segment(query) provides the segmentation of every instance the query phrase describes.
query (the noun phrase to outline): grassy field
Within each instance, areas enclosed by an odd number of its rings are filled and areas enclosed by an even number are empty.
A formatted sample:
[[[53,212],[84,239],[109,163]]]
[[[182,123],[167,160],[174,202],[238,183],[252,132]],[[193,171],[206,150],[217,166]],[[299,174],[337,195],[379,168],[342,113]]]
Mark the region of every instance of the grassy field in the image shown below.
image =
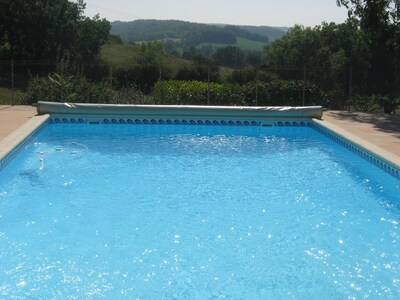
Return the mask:
[[[263,51],[264,48],[266,44],[261,42],[254,41],[239,37],[236,44],[232,44],[229,46],[236,46],[242,49],[242,50],[255,51]],[[227,44],[207,43],[203,43],[199,45],[199,47],[203,46],[207,46],[209,45],[215,48],[227,47],[228,45]]]
[[[139,57],[138,50],[139,52],[139,46],[135,45],[131,45],[125,44],[121,45],[117,44],[107,44],[101,47],[101,59],[108,64],[117,67],[124,67],[128,65],[132,65],[136,63]]]
[[[122,44],[124,45],[116,44],[107,44],[102,47],[101,52],[101,59],[106,63],[116,68],[128,69],[128,68],[137,66],[140,59],[140,46],[136,45]],[[167,54],[164,60],[163,65],[174,73],[182,66],[191,64],[191,62],[187,60],[178,58]]]
[[[266,44],[261,42],[254,41],[239,37],[238,39],[237,37],[237,46],[244,50],[259,51],[263,51]]]

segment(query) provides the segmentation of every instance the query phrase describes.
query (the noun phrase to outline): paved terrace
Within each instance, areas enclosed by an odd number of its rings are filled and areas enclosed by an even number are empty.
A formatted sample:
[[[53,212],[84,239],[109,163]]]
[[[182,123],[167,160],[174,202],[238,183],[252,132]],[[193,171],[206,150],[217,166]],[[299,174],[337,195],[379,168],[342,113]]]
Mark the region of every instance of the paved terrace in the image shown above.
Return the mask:
[[[352,113],[337,111],[324,112],[323,118],[323,122],[331,123],[358,137],[363,139],[375,145],[384,149],[400,158],[400,116],[383,114],[358,113]],[[10,106],[0,105],[0,141],[14,131],[28,120],[36,115],[36,108],[29,106]]]

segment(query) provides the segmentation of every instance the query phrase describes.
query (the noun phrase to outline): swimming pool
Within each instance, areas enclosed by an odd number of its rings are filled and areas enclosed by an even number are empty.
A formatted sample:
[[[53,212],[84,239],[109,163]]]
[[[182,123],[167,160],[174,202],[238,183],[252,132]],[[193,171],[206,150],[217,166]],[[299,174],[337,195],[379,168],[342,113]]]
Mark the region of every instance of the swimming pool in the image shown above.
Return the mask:
[[[0,294],[1,298],[58,299],[106,298],[151,299],[198,299],[213,298],[252,299],[279,298],[314,299],[324,297],[331,299],[377,297],[398,299],[400,295],[399,237],[400,185],[399,179],[380,169],[311,127],[213,126],[202,125],[54,124],[47,125],[0,173]]]

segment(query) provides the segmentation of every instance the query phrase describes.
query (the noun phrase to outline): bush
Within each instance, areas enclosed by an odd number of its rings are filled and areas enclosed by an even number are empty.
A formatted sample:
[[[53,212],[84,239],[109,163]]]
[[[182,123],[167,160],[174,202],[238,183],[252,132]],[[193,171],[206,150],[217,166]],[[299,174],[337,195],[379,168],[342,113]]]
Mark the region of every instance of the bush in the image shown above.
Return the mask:
[[[257,104],[265,106],[281,106],[285,105],[296,106],[302,105],[303,81],[297,81],[275,80],[267,83],[263,82],[250,82],[243,85],[226,83],[222,84],[197,81],[184,81],[173,80],[167,81],[157,82],[153,90],[153,96],[157,104],[179,104],[206,105],[208,97],[210,105],[256,105],[255,101],[257,96]],[[327,100],[327,96],[315,85],[308,83],[305,90],[306,100],[305,105],[318,105],[325,104]]]
[[[76,76],[63,77],[56,73],[54,73],[46,77],[34,77],[30,80],[25,97],[25,101],[30,104],[40,101],[65,102],[88,103],[108,103],[112,102],[113,96],[113,91],[109,88],[107,84],[103,83],[96,84],[89,81],[84,77]]]
[[[352,98],[350,103],[353,110],[357,111],[368,112],[380,112],[384,111],[388,113],[393,112],[396,108],[396,106],[400,103],[399,99],[391,99],[387,96],[378,95],[366,96],[361,96],[357,95]]]
[[[160,76],[160,69],[155,66],[143,66],[140,65],[136,66],[131,66],[125,69],[121,68],[114,70],[113,76],[115,79],[117,86],[124,88],[129,87],[133,85],[135,86],[143,92],[147,94],[151,92],[151,89],[155,83],[159,80]]]
[[[46,77],[35,77],[31,79],[24,99],[29,105],[38,101],[63,102],[88,103],[103,103],[126,104],[152,104],[152,99],[144,94],[133,85],[122,88],[117,91],[112,90],[106,82],[98,83],[89,82],[85,77],[74,77],[64,78],[57,74],[53,74]]]
[[[134,86],[128,86],[130,87],[123,88],[118,90],[113,93],[112,103],[117,104],[154,104],[151,97],[145,95],[138,89]]]
[[[158,104],[196,105],[207,105],[209,100],[210,105],[245,105],[245,96],[240,85],[211,83],[197,81],[187,81],[171,80],[169,81],[158,82],[154,87],[153,92],[154,101]]]

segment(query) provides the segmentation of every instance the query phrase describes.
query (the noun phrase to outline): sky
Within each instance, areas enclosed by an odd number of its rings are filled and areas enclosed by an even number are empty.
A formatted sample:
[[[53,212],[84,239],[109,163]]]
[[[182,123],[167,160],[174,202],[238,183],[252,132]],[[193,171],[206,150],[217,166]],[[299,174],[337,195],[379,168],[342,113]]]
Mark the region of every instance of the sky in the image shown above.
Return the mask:
[[[111,0],[85,0],[87,5],[85,14],[91,17],[98,13],[102,17],[112,21],[130,21],[138,19],[179,20],[201,23],[244,25],[252,25],[281,26],[290,27],[296,24],[312,27],[318,25],[323,21],[341,23],[347,18],[347,10],[343,7],[339,8],[336,4],[336,0],[195,0]]]

